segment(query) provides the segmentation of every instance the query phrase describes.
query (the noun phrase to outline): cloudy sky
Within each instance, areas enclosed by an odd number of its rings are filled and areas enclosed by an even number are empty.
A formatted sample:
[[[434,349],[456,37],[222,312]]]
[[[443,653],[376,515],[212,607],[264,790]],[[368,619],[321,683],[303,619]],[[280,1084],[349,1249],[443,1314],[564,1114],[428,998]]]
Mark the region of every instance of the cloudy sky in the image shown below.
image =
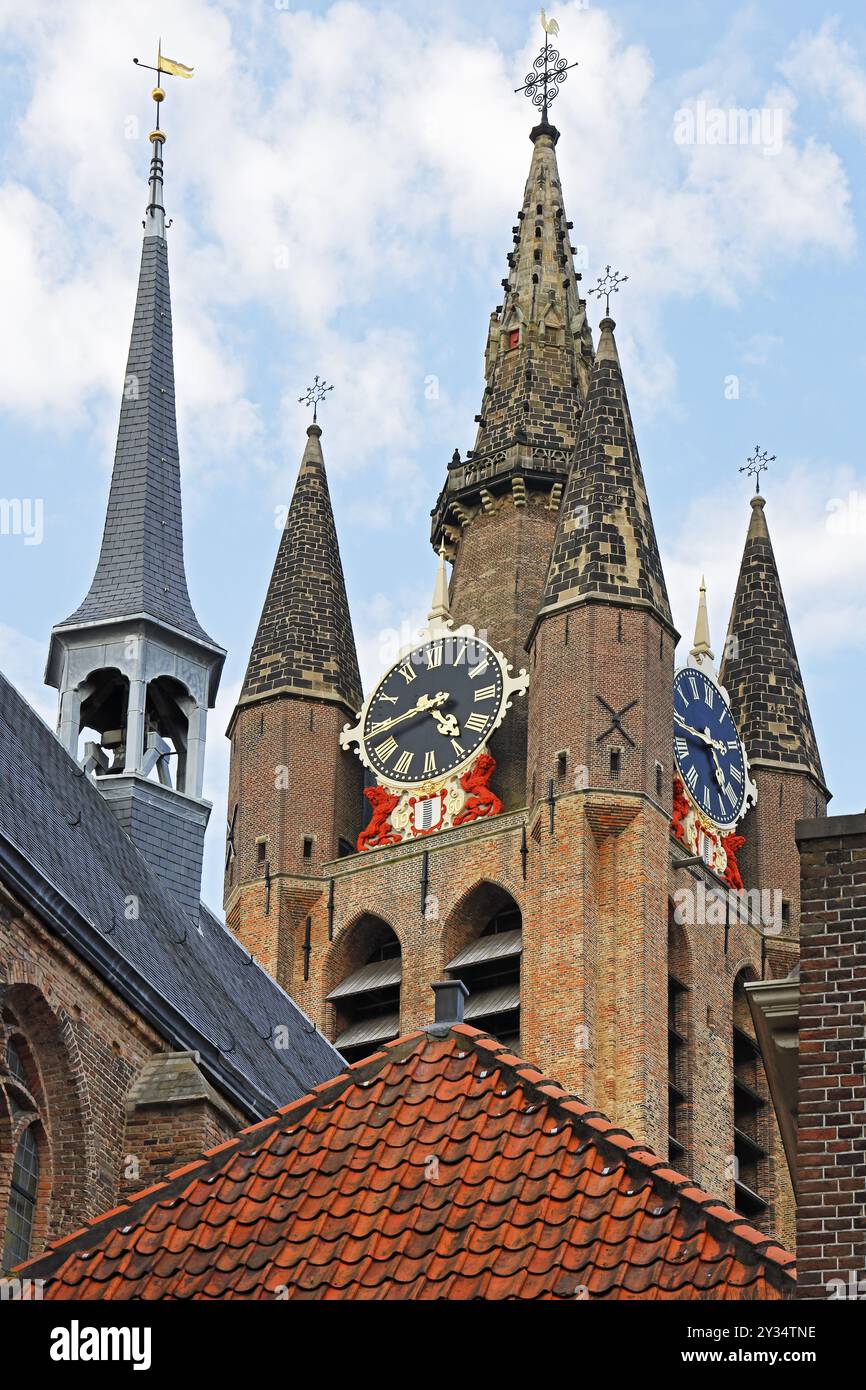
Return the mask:
[[[482,353],[530,158],[531,107],[514,93],[543,38],[534,6],[509,1],[305,4],[287,0],[27,0],[0,0],[0,183],[0,497],[42,501],[42,538],[0,533],[0,668],[53,723],[55,695],[41,684],[48,630],[82,599],[98,554],[137,275],[152,113],[149,78],[130,59],[152,61],[159,33],[166,53],[196,67],[192,83],[166,79],[166,174],[188,578],[199,620],[230,651],[218,706],[211,717],[207,793],[214,802],[204,896],[219,906],[228,746],[223,731],[236,698],[278,540],[275,521],[290,495],[308,421],[296,398],[317,371],[336,384],[324,412],[324,444],[365,681],[374,675],[390,631],[416,627],[433,585],[428,518],[454,447],[471,448],[482,389]],[[833,7],[793,0],[727,6],[707,0],[572,2],[555,8],[561,52],[579,63],[554,106],[565,203],[591,284],[609,261],[631,277],[615,304],[620,348],[676,622],[690,635],[700,574],[706,572],[714,637],[721,644],[749,517],[749,484],[737,471],[757,442],[778,456],[763,491],[836,812],[864,809],[863,683],[866,672],[866,467],[862,446],[866,359],[862,333],[866,24],[856,0]],[[747,142],[727,115],[738,107],[763,113]]]

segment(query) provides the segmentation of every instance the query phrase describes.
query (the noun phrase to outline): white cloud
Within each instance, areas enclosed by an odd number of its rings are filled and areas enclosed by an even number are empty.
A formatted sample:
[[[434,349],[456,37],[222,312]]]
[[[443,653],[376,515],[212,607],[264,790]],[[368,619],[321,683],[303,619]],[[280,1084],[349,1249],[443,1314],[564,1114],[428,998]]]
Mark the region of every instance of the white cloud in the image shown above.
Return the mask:
[[[802,35],[781,65],[783,72],[793,85],[826,101],[839,117],[850,123],[862,134],[866,135],[866,73],[851,44],[839,36],[839,19],[827,18],[818,31]]]

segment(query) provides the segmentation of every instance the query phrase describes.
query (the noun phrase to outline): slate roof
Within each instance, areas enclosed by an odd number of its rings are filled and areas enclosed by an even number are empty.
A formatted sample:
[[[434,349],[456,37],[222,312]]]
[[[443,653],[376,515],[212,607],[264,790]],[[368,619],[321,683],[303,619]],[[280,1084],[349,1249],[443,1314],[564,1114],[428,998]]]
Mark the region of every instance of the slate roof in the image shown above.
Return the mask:
[[[663,572],[614,335],[615,323],[608,317],[600,322],[601,333],[570,474],[564,493],[540,613],[590,600],[605,600],[627,605],[636,604],[651,608],[672,628],[672,619]]]
[[[336,701],[355,714],[364,702],[337,535],[321,446],[321,428],[313,423],[307,430],[307,441],[242,687],[240,704],[283,693]]]
[[[82,604],[59,627],[65,627],[144,614],[211,646],[216,645],[199,624],[190,602],[184,566],[179,455],[176,425],[171,313],[167,244],[161,236],[145,236],[121,409],[115,457],[100,554],[92,584]]]
[[[342,1058],[269,975],[251,960],[235,938],[203,904],[197,929],[149,867],[95,787],[19,693],[0,674],[0,877],[98,971],[177,1048],[200,1050],[202,1071],[250,1117],[263,1115],[340,1072]],[[128,920],[125,910],[130,896],[138,900],[139,920]]]
[[[758,494],[751,499],[752,513],[729,623],[725,655],[719,678],[730,694],[732,712],[753,764],[764,762],[803,767],[825,788],[824,774],[764,510],[765,500]]]
[[[778,1299],[794,1297],[793,1260],[774,1241],[491,1038],[464,1024],[411,1033],[89,1225],[55,1244],[26,1271],[45,1280],[46,1299],[210,1298],[391,1299]]]

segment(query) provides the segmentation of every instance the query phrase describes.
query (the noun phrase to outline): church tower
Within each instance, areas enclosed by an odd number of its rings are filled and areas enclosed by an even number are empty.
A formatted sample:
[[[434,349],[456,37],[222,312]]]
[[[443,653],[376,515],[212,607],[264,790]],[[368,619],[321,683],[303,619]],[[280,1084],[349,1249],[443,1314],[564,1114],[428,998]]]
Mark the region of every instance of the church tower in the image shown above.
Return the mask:
[[[354,849],[362,815],[362,769],[357,759],[344,755],[337,740],[344,724],[355,717],[362,702],[361,682],[321,443],[322,428],[315,422],[308,427],[306,445],[240,695],[228,729],[231,756],[224,900],[228,923],[267,969],[284,983],[291,975],[294,950],[310,907],[323,891],[322,865]]]
[[[741,866],[745,886],[782,894],[782,937],[797,937],[799,930],[800,866],[795,837],[795,821],[825,816],[829,796],[765,514],[765,499],[758,493],[751,498],[752,511],[733,603],[720,678],[729,691],[734,718],[749,751],[752,773],[759,792],[757,803],[741,824],[746,839]],[[774,973],[787,973],[797,948],[789,943]]]
[[[199,912],[203,843],[211,805],[202,798],[207,711],[214,704],[225,653],[200,626],[190,602],[184,565],[166,225],[163,201],[163,132],[157,127],[150,135],[152,153],[140,272],[110,491],[100,554],[92,584],[81,606],[52,630],[45,681],[60,691],[58,736],[69,753],[83,763],[129,836],[193,918]]]
[[[529,724],[526,795],[540,852],[536,934],[524,934],[525,988],[535,996],[528,1009],[553,1056],[560,1054],[579,1093],[652,1142],[660,1142],[667,1101],[659,1078],[665,1075],[665,961],[672,773],[673,657],[677,642],[611,320],[604,317],[573,462],[561,506],[544,590],[530,638]],[[582,1049],[572,1036],[578,1019],[586,1030]],[[544,921],[556,921],[556,932],[542,931]]]
[[[491,314],[484,363],[486,381],[474,449],[462,460],[456,451],[433,513],[432,541],[437,551],[443,542],[453,565],[450,604],[456,624],[469,623],[480,633],[489,633],[516,670],[524,663],[527,638],[540,602],[560,503],[571,462],[592,361],[592,339],[576,274],[555,149],[560,133],[548,121],[546,114],[530,134],[533,150],[521,208],[515,223],[502,304]],[[511,721],[495,736],[490,748],[497,761],[496,783],[506,807],[522,805],[527,713],[523,702]]]

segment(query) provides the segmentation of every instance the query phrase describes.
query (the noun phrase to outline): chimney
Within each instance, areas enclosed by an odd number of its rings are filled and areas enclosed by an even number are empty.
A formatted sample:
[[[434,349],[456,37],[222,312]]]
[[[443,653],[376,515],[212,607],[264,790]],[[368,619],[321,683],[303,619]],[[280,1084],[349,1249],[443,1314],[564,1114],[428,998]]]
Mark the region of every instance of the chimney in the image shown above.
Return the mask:
[[[469,990],[460,979],[449,979],[432,984],[435,995],[435,1024],[451,1025],[463,1022],[464,1002],[469,995]]]

